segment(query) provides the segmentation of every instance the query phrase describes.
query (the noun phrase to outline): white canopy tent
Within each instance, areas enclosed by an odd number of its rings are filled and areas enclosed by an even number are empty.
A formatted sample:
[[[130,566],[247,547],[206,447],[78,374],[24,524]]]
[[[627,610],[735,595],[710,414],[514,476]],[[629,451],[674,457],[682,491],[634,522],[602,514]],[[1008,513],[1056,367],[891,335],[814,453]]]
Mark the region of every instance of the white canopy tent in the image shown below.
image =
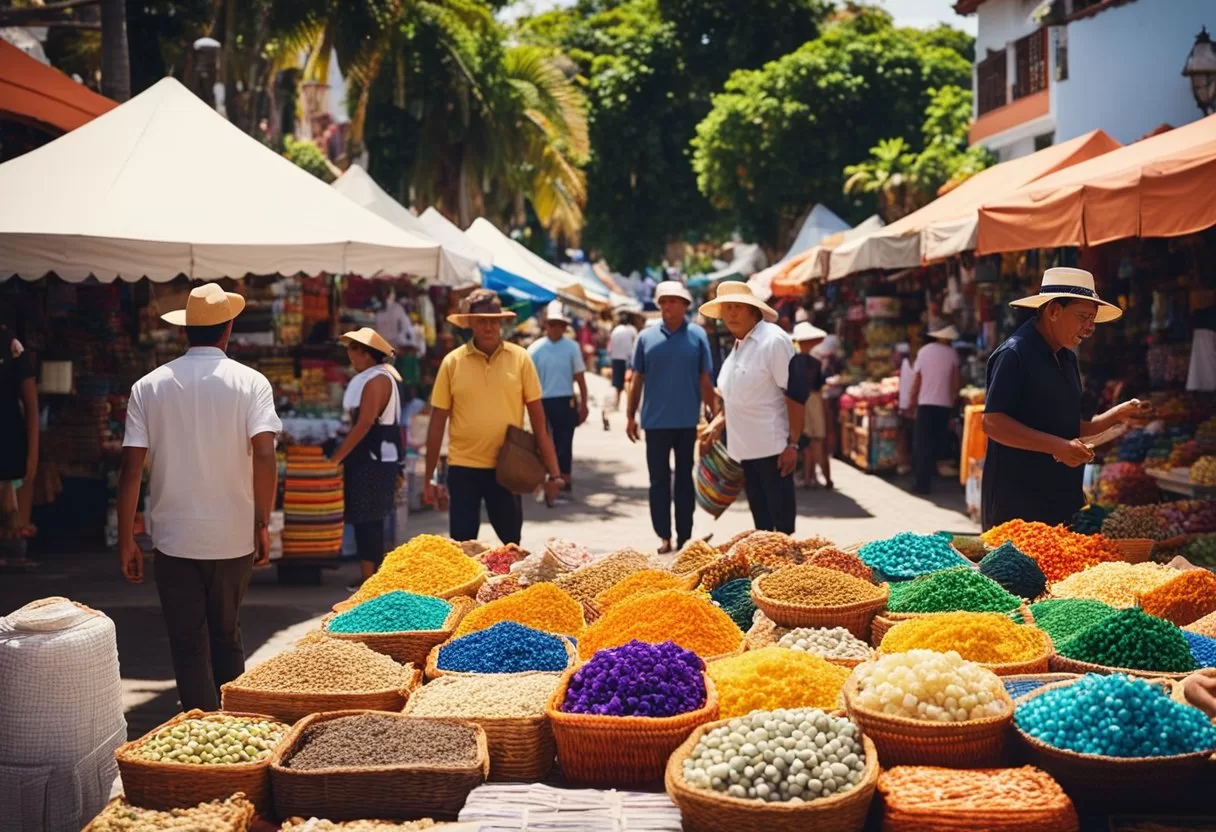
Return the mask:
[[[413,235],[439,243],[441,247],[437,283],[455,288],[462,288],[472,285],[479,285],[481,281],[481,272],[476,258],[470,258],[430,232],[426,223],[398,202],[377,183],[366,170],[353,163],[333,184],[334,188],[358,204]]]
[[[817,245],[830,236],[848,231],[850,225],[821,203],[817,203],[808,214],[799,230],[790,248],[778,262],[756,273],[749,278],[748,283],[754,293],[763,300],[768,300],[772,295],[772,282],[775,277],[787,270],[790,261]]]
[[[165,78],[138,96],[48,144],[0,166],[0,266],[0,280],[15,274],[33,280],[52,272],[73,283],[93,276],[106,283],[115,279],[167,281],[179,275],[203,280],[249,274],[350,273],[366,276],[412,274],[435,278],[439,267],[439,245],[409,233],[361,207],[239,130],[172,78]]]
[[[489,251],[496,267],[505,270],[555,294],[565,302],[596,310],[605,304],[596,299],[589,299],[582,284],[577,277],[546,261],[506,235],[486,219],[478,217],[465,233],[473,243]]]

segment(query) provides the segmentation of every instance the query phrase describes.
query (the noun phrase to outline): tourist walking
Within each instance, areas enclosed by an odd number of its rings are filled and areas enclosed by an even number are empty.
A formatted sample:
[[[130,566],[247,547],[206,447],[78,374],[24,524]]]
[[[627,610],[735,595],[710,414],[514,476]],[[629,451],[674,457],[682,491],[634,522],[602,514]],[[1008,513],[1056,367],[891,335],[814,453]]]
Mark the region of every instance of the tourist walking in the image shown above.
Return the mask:
[[[629,361],[631,360],[638,337],[638,331],[632,322],[632,313],[622,310],[617,324],[610,333],[609,342],[609,357],[611,361],[612,385],[615,391],[614,409],[619,411],[623,392],[625,388]],[[607,429],[607,417],[605,413],[604,420]]]
[[[245,306],[244,299],[211,283],[192,289],[185,308],[161,316],[167,323],[183,327],[190,346],[185,355],[152,371],[133,385],[128,402],[118,494],[119,551],[123,574],[132,584],[143,581],[143,558],[135,539],[134,524],[145,461],[150,467],[146,512],[155,549],[154,574],[168,635],[181,709],[217,710],[220,703],[219,688],[245,671],[238,610],[254,567],[269,564],[270,548],[268,525],[277,489],[276,435],[281,429],[270,382],[261,374],[225,356],[233,320]]]
[[[828,335],[825,331],[807,322],[800,322],[794,327],[792,338],[798,350],[795,360],[799,375],[805,378],[809,393],[805,403],[802,432],[807,444],[803,450],[803,484],[805,488],[817,487],[818,483],[815,472],[816,466],[822,471],[824,480],[823,485],[827,490],[834,488],[830,470],[830,455],[827,451],[826,442],[827,433],[826,406],[821,392],[824,384],[823,363],[812,353]]]
[[[714,395],[710,372],[712,363],[706,331],[686,319],[693,298],[679,281],[663,281],[655,287],[655,300],[661,312],[661,324],[645,328],[638,337],[632,359],[633,380],[629,387],[626,434],[635,443],[645,430],[647,464],[649,477],[649,503],[652,525],[660,541],[659,554],[665,554],[682,547],[692,536],[695,495],[692,471],[696,444],[696,431],[704,407],[714,408]],[[672,507],[674,494],[675,547],[672,543]]]
[[[736,341],[719,374],[718,385],[723,407],[703,435],[703,444],[713,443],[725,428],[728,454],[740,464],[745,476],[745,486],[755,529],[793,534],[795,525],[796,503],[793,475],[797,464],[809,384],[787,333],[775,324],[778,313],[754,295],[745,283],[730,282],[719,285],[717,297],[700,307],[701,315],[722,320]]]
[[[588,416],[588,394],[584,365],[579,347],[573,340],[565,337],[570,323],[563,310],[561,300],[554,300],[547,308],[545,323],[546,337],[537,340],[529,347],[528,352],[536,368],[542,389],[542,404],[549,432],[554,444],[559,468],[567,490],[572,486],[572,445],[576,428],[585,422]],[[574,394],[575,384],[580,392],[576,401]]]
[[[510,426],[522,428],[525,409],[548,473],[544,487],[546,499],[552,501],[563,484],[554,447],[547,429],[540,382],[533,362],[524,348],[503,340],[502,325],[516,318],[514,312],[504,311],[495,292],[479,288],[468,295],[458,312],[447,317],[455,327],[472,330],[472,341],[449,352],[442,361],[432,392],[432,412],[426,445],[425,501],[433,506],[449,505],[449,535],[457,542],[478,539],[483,502],[491,524],[502,543],[520,543],[522,528],[522,501],[496,481],[497,460]],[[435,482],[434,478],[449,421],[448,462],[446,483]]]
[[[929,333],[932,342],[920,348],[913,366],[913,379],[909,405],[915,412],[913,451],[914,493],[929,494],[932,480],[946,444],[950,417],[954,410],[960,387],[959,362],[958,354],[950,344],[960,335],[952,324]]]

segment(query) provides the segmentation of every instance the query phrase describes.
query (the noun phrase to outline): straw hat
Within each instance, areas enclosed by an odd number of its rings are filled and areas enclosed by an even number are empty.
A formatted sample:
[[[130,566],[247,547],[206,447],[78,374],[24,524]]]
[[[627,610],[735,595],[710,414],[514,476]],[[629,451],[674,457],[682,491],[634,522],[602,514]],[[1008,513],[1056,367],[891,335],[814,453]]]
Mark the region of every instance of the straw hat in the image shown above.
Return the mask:
[[[485,289],[476,289],[469,294],[461,304],[460,312],[451,314],[447,317],[448,322],[459,328],[466,329],[470,328],[472,319],[495,319],[500,321],[515,320],[516,313],[503,310],[499,298],[495,292]]]
[[[245,299],[241,295],[224,291],[217,283],[207,283],[191,290],[185,309],[167,312],[160,317],[169,324],[177,326],[212,326],[229,322],[239,315],[246,305]]]
[[[556,322],[566,323],[567,325],[571,323],[569,317],[565,314],[562,302],[559,300],[554,300],[547,305],[545,323]]]
[[[761,311],[763,320],[772,323],[778,319],[778,313],[754,295],[750,287],[745,283],[734,281],[720,283],[718,287],[716,299],[703,304],[700,308],[700,312],[708,318],[721,318],[721,304],[726,303],[738,303],[751,306]]]
[[[1067,267],[1056,267],[1045,270],[1038,294],[1012,301],[1009,305],[1017,307],[1037,309],[1053,300],[1063,298],[1089,300],[1099,305],[1094,323],[1104,323],[1116,320],[1122,316],[1123,312],[1118,306],[1101,299],[1096,292],[1093,275],[1085,270]]]
[[[798,342],[822,339],[826,338],[827,332],[807,322],[798,322],[794,328],[791,336],[793,341]]]
[[[951,324],[937,330],[929,332],[928,334],[929,338],[953,341],[959,338],[959,333],[956,327]]]
[[[392,356],[395,351],[386,339],[370,327],[363,327],[357,330],[347,332],[340,336],[339,341],[344,345],[354,342],[378,351],[388,356]]]
[[[678,281],[664,281],[657,284],[654,297],[656,303],[664,297],[675,297],[685,301],[691,305],[693,300],[685,285]]]

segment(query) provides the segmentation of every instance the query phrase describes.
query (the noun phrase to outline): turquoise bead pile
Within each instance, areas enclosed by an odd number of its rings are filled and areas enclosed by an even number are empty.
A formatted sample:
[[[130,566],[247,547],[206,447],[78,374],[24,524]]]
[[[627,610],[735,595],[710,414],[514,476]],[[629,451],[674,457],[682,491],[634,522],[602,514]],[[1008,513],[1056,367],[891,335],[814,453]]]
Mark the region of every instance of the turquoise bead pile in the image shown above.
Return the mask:
[[[745,632],[751,628],[756,609],[751,596],[751,581],[745,578],[730,581],[711,592],[711,599],[720,606],[739,628]]]
[[[1010,540],[1006,542],[983,557],[979,564],[980,573],[1000,584],[1007,591],[1022,598],[1033,599],[1043,594],[1046,589],[1046,579],[1042,571],[1034,560],[1016,548]]]
[[[375,597],[335,617],[327,626],[328,631],[338,633],[384,633],[441,629],[452,608],[449,602],[436,598],[397,590]]]
[[[920,535],[903,531],[889,538],[868,543],[859,550],[859,555],[865,564],[880,573],[885,579],[893,581],[908,580],[933,572],[960,566],[969,566],[968,561],[957,553],[943,537],[936,535]]]
[[[1047,691],[1019,705],[1015,713],[1015,723],[1020,730],[1050,746],[1083,754],[1126,758],[1163,757],[1216,750],[1216,728],[1200,710],[1173,701],[1161,686],[1120,674],[1105,676],[1089,674],[1067,687]]]
[[[564,640],[560,637],[510,621],[503,621],[483,630],[477,631],[452,641],[440,649],[436,664],[438,669],[446,671],[489,674],[534,671],[560,672],[565,670],[569,662]]]

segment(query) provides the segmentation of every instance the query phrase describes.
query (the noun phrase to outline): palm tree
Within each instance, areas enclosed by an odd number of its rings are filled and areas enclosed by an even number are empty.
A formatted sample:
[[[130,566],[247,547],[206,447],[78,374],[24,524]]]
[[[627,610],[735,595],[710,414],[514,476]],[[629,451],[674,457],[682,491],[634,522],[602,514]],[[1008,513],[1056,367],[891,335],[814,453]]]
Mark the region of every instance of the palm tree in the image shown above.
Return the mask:
[[[919,208],[917,190],[913,169],[917,157],[904,138],[883,139],[870,150],[870,158],[858,164],[846,166],[844,172],[846,179],[842,190],[846,195],[859,194],[876,194],[878,202],[878,212],[887,224]]]

